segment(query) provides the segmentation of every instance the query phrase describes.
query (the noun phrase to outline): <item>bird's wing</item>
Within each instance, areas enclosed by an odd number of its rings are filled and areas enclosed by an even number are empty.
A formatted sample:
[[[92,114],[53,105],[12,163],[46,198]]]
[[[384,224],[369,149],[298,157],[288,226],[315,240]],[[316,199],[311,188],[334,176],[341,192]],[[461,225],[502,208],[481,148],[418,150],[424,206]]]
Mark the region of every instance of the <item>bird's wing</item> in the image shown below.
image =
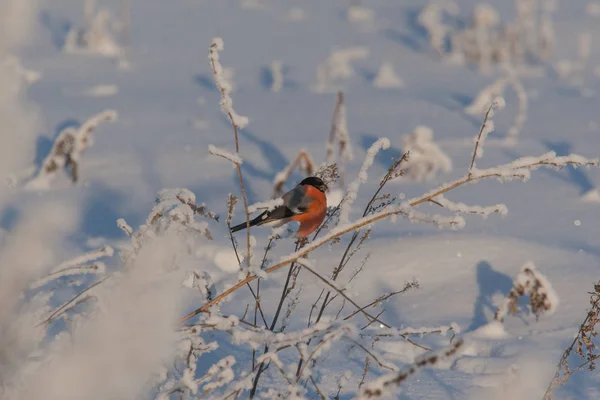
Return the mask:
[[[303,187],[301,186],[296,186],[296,187],[282,196],[284,202],[282,207],[288,208],[294,215],[298,215],[306,212],[310,203],[313,199],[307,196]]]

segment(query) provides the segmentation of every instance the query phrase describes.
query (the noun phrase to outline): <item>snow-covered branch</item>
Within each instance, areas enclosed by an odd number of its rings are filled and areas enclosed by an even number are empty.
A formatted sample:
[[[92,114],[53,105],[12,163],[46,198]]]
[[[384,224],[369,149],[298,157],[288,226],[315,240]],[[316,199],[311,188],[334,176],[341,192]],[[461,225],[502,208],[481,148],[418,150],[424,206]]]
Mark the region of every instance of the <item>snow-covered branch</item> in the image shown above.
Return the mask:
[[[229,117],[232,124],[236,127],[242,129],[248,125],[249,120],[247,117],[237,114],[233,108],[233,103],[230,95],[232,90],[232,85],[225,76],[223,67],[220,62],[220,57],[219,52],[223,51],[224,47],[224,41],[220,38],[214,38],[210,47],[209,54],[209,58],[213,72],[214,79],[217,87],[221,93],[221,108],[224,114]]]
[[[365,399],[378,398],[392,394],[396,390],[409,378],[425,368],[456,357],[464,344],[463,339],[458,339],[446,348],[435,352],[431,352],[417,358],[414,363],[402,369],[398,372],[388,374],[383,376],[372,382],[366,383],[361,390],[358,399]]]
[[[46,276],[36,281],[30,285],[31,290],[37,288],[61,277],[76,275],[93,274],[103,274],[106,270],[105,264],[101,262],[95,262],[91,264],[86,264],[92,261],[96,261],[100,258],[107,257],[112,257],[114,250],[109,246],[104,246],[103,248],[90,252],[86,253],[66,262],[62,263]]]
[[[106,110],[87,120],[78,128],[67,128],[58,135],[50,152],[43,162],[40,169],[35,177],[26,184],[26,188],[37,189],[47,189],[60,168],[68,168],[71,176],[71,180],[76,183],[79,177],[79,165],[82,154],[86,150],[93,145],[93,132],[101,122],[108,121],[115,121],[117,117],[117,113],[112,110]]]
[[[377,154],[380,150],[389,148],[391,142],[386,138],[380,138],[369,147],[365,158],[358,174],[358,175],[353,182],[349,184],[347,192],[345,195],[340,212],[339,223],[341,225],[348,223],[351,209],[353,204],[357,197],[358,191],[361,184],[366,182],[368,178],[367,171],[372,165]]]
[[[473,214],[477,214],[486,217],[493,213],[497,213],[501,215],[505,215],[509,212],[505,204],[499,204],[491,206],[466,205],[466,204],[459,202],[454,202],[449,200],[442,195],[440,195],[431,200],[433,202],[451,211],[456,213]]]
[[[235,154],[228,151],[224,149],[219,148],[213,145],[209,145],[208,148],[210,154],[221,157],[225,159],[230,161],[234,166],[241,165],[243,161],[239,154]]]

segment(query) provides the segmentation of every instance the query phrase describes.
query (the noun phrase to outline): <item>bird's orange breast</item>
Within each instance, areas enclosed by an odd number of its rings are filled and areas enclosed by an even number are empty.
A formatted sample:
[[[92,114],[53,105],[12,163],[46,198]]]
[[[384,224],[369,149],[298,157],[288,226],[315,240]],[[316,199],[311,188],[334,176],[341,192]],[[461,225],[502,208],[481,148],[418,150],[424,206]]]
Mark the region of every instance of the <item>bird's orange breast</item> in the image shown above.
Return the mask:
[[[306,185],[306,196],[313,199],[309,204],[307,211],[304,213],[291,217],[290,220],[300,222],[300,227],[297,233],[297,236],[302,237],[306,237],[315,230],[316,230],[323,221],[326,215],[327,209],[327,200],[325,194],[314,187]]]

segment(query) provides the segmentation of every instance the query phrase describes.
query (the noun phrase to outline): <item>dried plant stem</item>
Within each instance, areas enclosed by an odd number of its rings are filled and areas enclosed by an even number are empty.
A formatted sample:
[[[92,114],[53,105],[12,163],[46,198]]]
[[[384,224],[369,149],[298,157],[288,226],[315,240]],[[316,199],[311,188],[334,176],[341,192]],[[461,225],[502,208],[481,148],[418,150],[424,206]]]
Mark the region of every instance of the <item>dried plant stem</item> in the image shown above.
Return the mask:
[[[110,278],[112,276],[108,276],[104,277],[95,283],[80,292],[75,296],[71,299],[59,307],[53,312],[43,321],[37,324],[36,326],[44,325],[51,322],[59,316],[64,312],[70,308],[70,306],[77,302],[79,298],[94,288],[98,286]]]
[[[246,220],[246,234],[247,256],[246,260],[249,267],[251,263],[250,229],[250,215],[248,211],[248,206],[249,206],[246,192],[243,180],[241,168],[240,164],[235,163],[236,168],[243,200]],[[239,154],[239,143],[238,126],[235,121],[234,117],[230,108],[226,112],[227,116],[232,124],[234,136],[236,154]],[[215,76],[217,75],[217,66],[213,57],[211,57],[210,60],[212,69]],[[228,95],[224,88],[217,84],[217,86],[221,93],[222,98],[228,97]],[[216,44],[213,43],[211,46],[216,48]]]
[[[279,197],[282,193],[284,185],[287,181],[296,167],[301,166],[303,161],[306,168],[305,172],[307,176],[311,176],[315,171],[314,164],[309,154],[305,150],[301,150],[290,164],[282,171],[276,176],[274,184],[273,194],[273,198]]]
[[[310,375],[309,379],[315,388],[318,395],[321,400],[326,400],[327,398],[320,389],[314,380],[314,379],[311,374],[311,377]]]
[[[283,304],[288,294],[288,289],[293,272],[295,268],[295,263],[291,263],[286,280],[284,285],[282,291],[278,305],[274,316],[271,324],[269,330],[274,331],[274,330],[279,318]],[[263,372],[267,369],[268,365],[265,366],[263,361],[259,366],[253,382],[253,385],[250,392],[250,398],[253,398],[256,392],[260,378]],[[296,251],[298,251],[302,246],[304,242],[299,241],[296,246]],[[268,345],[265,345],[264,349],[263,354],[267,353],[269,349]]]
[[[247,286],[251,293],[255,301],[255,305],[254,326],[257,322],[256,313],[257,308],[260,313],[261,317],[265,327],[268,327],[268,324],[264,315],[260,302],[259,293],[255,293],[249,282]],[[230,228],[231,228],[229,223],[227,223],[229,235],[236,258],[238,262],[238,265],[241,264],[241,261],[233,235]],[[259,291],[260,286],[258,286]],[[265,255],[266,258],[266,252]]]
[[[327,145],[325,163],[332,163],[333,161],[334,142],[335,142],[337,128],[336,124],[340,110],[342,106],[344,101],[343,92],[339,91],[337,94],[337,98],[336,103],[333,114]]]
[[[474,167],[475,167],[475,161],[477,156],[478,150],[481,144],[482,140],[482,136],[491,113],[493,112],[494,104],[492,103],[486,112],[485,117],[480,129],[477,139],[476,138],[475,148],[473,152],[471,163],[468,171],[470,176]]]
[[[598,311],[600,308],[600,297],[596,294],[600,292],[600,282],[598,282],[595,287],[596,293],[590,293],[591,297],[591,308],[587,313],[586,317],[581,324],[577,334],[573,340],[570,346],[566,349],[557,365],[557,371],[550,382],[542,399],[545,400],[551,400],[551,393],[559,386],[565,383],[570,377],[574,373],[582,369],[587,365],[593,362],[600,357],[600,355],[588,356],[586,361],[571,371],[568,367],[568,358],[577,344],[577,343],[581,341],[585,331],[588,330],[590,325],[595,325],[598,317]],[[566,370],[565,376],[561,379],[561,373],[564,367]],[[596,331],[591,331],[592,336]]]

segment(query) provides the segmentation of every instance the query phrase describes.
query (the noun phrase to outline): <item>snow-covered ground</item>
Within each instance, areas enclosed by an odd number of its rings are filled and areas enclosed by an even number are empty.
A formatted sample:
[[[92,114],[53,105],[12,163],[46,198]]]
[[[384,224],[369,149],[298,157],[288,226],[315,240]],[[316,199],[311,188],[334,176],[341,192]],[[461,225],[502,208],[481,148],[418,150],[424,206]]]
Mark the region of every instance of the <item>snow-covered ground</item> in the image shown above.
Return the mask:
[[[209,145],[235,153],[232,126],[220,109],[221,94],[214,83],[207,50],[216,36],[225,42],[219,58],[231,83],[234,110],[250,120],[239,132],[240,164],[249,204],[269,200],[277,177],[304,148],[318,166],[326,158],[327,142],[338,89],[343,91],[352,158],[344,160],[346,186],[355,180],[370,146],[379,138],[388,137],[391,146],[378,152],[348,216],[356,221],[392,163],[410,146],[413,166],[406,177],[388,182],[385,189],[399,204],[467,174],[484,115],[465,112],[480,91],[500,78],[508,78],[504,92],[505,108],[494,112],[495,131],[490,133],[476,165],[479,170],[554,151],[559,157],[574,153],[594,160],[600,150],[600,2],[585,0],[559,1],[552,16],[556,45],[550,60],[527,62],[527,69],[481,71],[476,64],[459,65],[439,56],[419,20],[424,0],[378,0],[358,2],[239,0],[153,0],[129,1],[97,0],[97,7],[109,10],[109,39],[81,33],[86,25],[102,29],[102,18],[85,25],[83,1],[67,0],[6,0],[5,14],[24,21],[19,27],[0,15],[0,63],[11,54],[19,57],[4,69],[31,70],[20,77],[0,69],[0,80],[10,93],[0,96],[1,173],[11,176],[11,188],[2,189],[0,221],[4,246],[0,266],[0,300],[18,297],[9,279],[35,281],[64,261],[107,245],[116,248],[115,256],[102,258],[108,268],[78,277],[78,282],[53,282],[49,308],[30,320],[37,321],[98,279],[120,271],[128,260],[139,270],[147,261],[155,267],[109,281],[97,296],[104,315],[89,323],[67,319],[48,330],[45,342],[54,342],[49,359],[58,366],[51,372],[38,365],[21,368],[0,350],[0,394],[12,398],[74,398],[97,390],[101,399],[153,396],[165,388],[145,384],[159,366],[172,367],[170,323],[205,303],[200,293],[174,296],[182,276],[161,278],[160,262],[190,251],[196,260],[185,260],[184,269],[210,273],[217,294],[241,279],[226,225],[228,193],[240,196],[238,173],[229,161],[209,153]],[[589,293],[600,278],[600,169],[567,167],[535,170],[528,182],[487,180],[450,190],[444,197],[455,202],[485,206],[505,204],[507,215],[464,215],[466,225],[458,231],[410,221],[402,216],[380,220],[337,281],[360,306],[415,280],[419,285],[368,310],[394,328],[455,327],[442,334],[410,336],[412,341],[439,350],[461,337],[466,341],[458,355],[409,378],[393,396],[403,399],[542,399],[564,350],[570,345],[589,308]],[[175,247],[169,257],[153,248],[132,257],[129,238],[116,224],[121,217],[136,231],[146,221],[162,188],[187,188],[220,219],[203,219],[189,229],[210,230],[211,241],[172,244],[169,238],[157,244]],[[354,398],[363,373],[366,353],[351,342],[342,342],[319,354],[303,396],[334,398],[341,383],[340,398]],[[57,136],[66,127],[76,127],[104,110],[116,110],[117,120],[98,124],[92,144],[77,160],[77,184],[60,170],[46,188],[27,177],[42,166]],[[530,262],[549,280],[560,301],[553,314],[506,316],[503,328],[492,323],[522,266]],[[216,361],[233,355],[236,379],[251,369],[252,351],[223,333],[206,333],[203,340],[219,342],[219,349],[199,357],[194,375],[201,377]],[[287,333],[304,329],[313,303],[327,285],[303,270],[291,295],[298,303],[291,317],[285,319]],[[398,369],[411,363],[425,350],[402,340],[360,338]],[[583,369],[555,392],[556,399],[596,399],[600,394],[598,374]],[[352,235],[308,253],[311,267],[329,278]],[[287,272],[285,266],[261,282],[261,301],[267,321],[273,318]],[[219,308],[223,315],[254,317],[254,299],[244,287]],[[270,389],[285,390],[290,385],[273,366],[261,376],[260,396]],[[114,372],[88,373],[77,367],[98,356],[96,346],[112,347],[96,368],[119,364]],[[515,120],[523,94],[528,99],[523,131],[512,142],[504,140]],[[65,327],[77,330],[80,324],[87,341],[75,345],[49,340]],[[254,272],[272,233],[268,227],[251,229],[256,241]],[[270,266],[294,251],[293,238],[284,238],[269,252]],[[476,0],[446,1],[458,7],[458,26],[467,26]],[[512,21],[516,12],[513,1],[492,0],[502,22]],[[284,369],[295,377],[298,350],[283,350],[279,356]],[[428,174],[419,169],[419,151],[435,154],[435,170]],[[100,334],[107,325],[126,325],[134,314],[140,332],[157,330],[151,335],[135,334],[120,326]],[[12,303],[0,310],[0,328],[24,323],[11,317]],[[417,206],[420,212],[453,215],[431,202]],[[65,392],[69,372],[81,374],[82,386]],[[390,372],[372,362],[365,383]],[[188,216],[167,193],[165,211]],[[339,295],[324,315],[334,318],[343,301]],[[369,323],[360,313],[350,320],[356,331]],[[304,176],[294,171],[283,189],[290,190]],[[24,344],[18,356],[30,360],[37,354]],[[241,198],[232,222],[237,225],[244,217]],[[511,73],[517,75],[524,92],[515,94]],[[241,255],[246,251],[245,231],[237,234]],[[156,285],[156,299],[138,284]],[[30,265],[27,275],[17,275],[15,265]],[[345,285],[367,256],[361,274]],[[27,388],[11,383],[17,372]],[[377,322],[365,330],[372,334],[383,327]],[[347,302],[340,317],[355,311]],[[91,42],[102,55],[83,49]],[[125,30],[119,23],[131,19]]]

